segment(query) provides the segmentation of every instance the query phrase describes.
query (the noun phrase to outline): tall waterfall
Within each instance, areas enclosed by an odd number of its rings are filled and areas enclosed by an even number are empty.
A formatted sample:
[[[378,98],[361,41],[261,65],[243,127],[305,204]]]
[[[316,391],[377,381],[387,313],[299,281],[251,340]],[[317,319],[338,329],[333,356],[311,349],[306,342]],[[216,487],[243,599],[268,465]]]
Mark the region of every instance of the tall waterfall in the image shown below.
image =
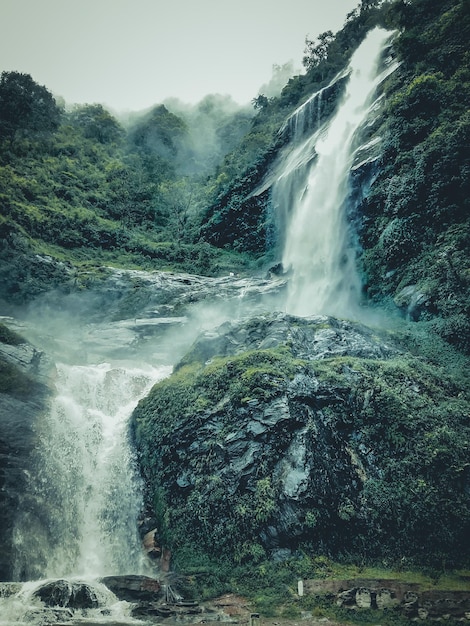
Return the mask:
[[[273,198],[286,216],[286,236],[282,260],[283,266],[290,274],[286,308],[288,312],[300,316],[323,313],[339,316],[351,316],[359,308],[361,283],[356,266],[356,248],[343,210],[348,190],[348,173],[354,157],[354,138],[357,131],[367,118],[377,86],[392,69],[379,70],[382,51],[392,36],[390,32],[377,28],[369,33],[352,57],[347,72],[348,78],[343,99],[332,119],[322,126],[319,122],[323,91],[318,92],[292,115],[289,122],[295,145],[282,173],[273,188]],[[313,126],[313,131],[305,138],[304,129]]]
[[[48,416],[44,417],[38,431],[39,442],[36,475],[31,477],[32,487],[16,532],[17,578],[34,578],[74,576],[103,576],[109,574],[143,573],[143,555],[137,532],[137,519],[142,503],[142,490],[128,438],[128,417],[139,400],[157,380],[169,374],[170,367],[115,367],[105,364],[82,366],[58,365],[57,394]],[[42,517],[38,525],[38,511]]]

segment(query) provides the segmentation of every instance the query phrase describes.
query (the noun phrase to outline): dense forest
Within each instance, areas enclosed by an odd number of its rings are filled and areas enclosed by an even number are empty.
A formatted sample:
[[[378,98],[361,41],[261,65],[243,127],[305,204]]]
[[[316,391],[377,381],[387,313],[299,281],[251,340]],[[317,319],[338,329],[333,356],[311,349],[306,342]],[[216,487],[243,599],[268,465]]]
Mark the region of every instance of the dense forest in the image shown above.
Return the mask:
[[[228,329],[217,345],[243,344],[241,337],[257,337],[244,353],[213,354],[211,342],[195,344],[170,377],[155,388],[134,414],[133,433],[147,483],[162,481],[149,497],[165,546],[180,549],[174,560],[189,575],[193,567],[201,595],[233,590],[235,572],[249,580],[256,571],[275,596],[285,576],[327,576],[328,556],[362,565],[382,553],[382,562],[393,566],[402,558],[440,572],[449,566],[468,566],[468,545],[464,548],[470,519],[468,497],[468,356],[470,349],[470,163],[469,159],[470,111],[470,5],[467,0],[363,0],[346,17],[342,29],[305,40],[304,72],[290,78],[278,95],[255,93],[250,107],[242,108],[222,96],[210,95],[191,108],[171,100],[121,121],[101,105],[67,106],[27,74],[5,71],[0,77],[0,300],[5,313],[14,315],[46,293],[70,294],[98,286],[111,268],[186,272],[203,276],[283,276],[279,236],[267,174],[289,137],[282,129],[288,117],[314,93],[331,85],[369,30],[376,26],[395,32],[390,52],[399,67],[383,81],[380,111],[364,132],[381,149],[365,168],[350,171],[349,216],[357,237],[357,254],[364,304],[404,323],[393,336],[354,327],[369,353],[338,353],[314,367],[295,331],[310,337],[325,331],[339,338],[347,330],[336,321],[306,322],[269,318]],[[313,505],[306,495],[295,522],[297,559],[284,570],[266,565],[274,514],[285,493],[276,500],[271,471],[278,454],[303,436],[304,416],[314,412],[323,413],[324,440],[339,453],[330,460],[345,472],[343,500]],[[241,424],[261,406],[270,419],[282,397],[289,397],[293,434],[281,434],[257,466],[251,491],[237,483],[228,498],[222,488],[229,480],[217,464],[220,445],[204,431],[209,416],[228,437],[234,414]],[[336,88],[325,91],[321,121],[328,120],[338,103]],[[361,453],[368,481],[349,480],[360,465]],[[188,454],[190,439],[206,455]],[[170,493],[176,480],[191,491]],[[321,528],[315,542],[306,539],[314,529]],[[286,529],[295,514],[285,510]],[[333,524],[328,506],[339,512]],[[246,432],[260,426],[247,421]],[[327,462],[316,470],[328,474]]]

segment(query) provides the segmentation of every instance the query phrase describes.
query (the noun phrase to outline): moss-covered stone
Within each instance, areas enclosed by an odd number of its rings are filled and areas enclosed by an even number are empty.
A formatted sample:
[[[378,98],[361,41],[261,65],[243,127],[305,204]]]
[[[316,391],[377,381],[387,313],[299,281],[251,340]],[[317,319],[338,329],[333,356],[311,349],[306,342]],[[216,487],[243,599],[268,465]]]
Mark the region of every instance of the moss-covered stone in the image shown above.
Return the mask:
[[[158,505],[161,537],[178,553],[194,546],[214,558],[250,563],[301,549],[338,556],[347,554],[365,558],[408,558],[421,563],[435,563],[444,557],[455,564],[467,561],[470,555],[465,537],[470,528],[469,476],[469,400],[464,388],[438,368],[395,347],[389,339],[355,324],[324,318],[299,319],[280,315],[258,318],[244,324],[224,326],[219,337],[200,338],[171,377],[159,383],[133,413],[133,428],[150,501]],[[259,347],[270,343],[277,344],[268,350]],[[222,350],[223,356],[215,356],[213,349]]]

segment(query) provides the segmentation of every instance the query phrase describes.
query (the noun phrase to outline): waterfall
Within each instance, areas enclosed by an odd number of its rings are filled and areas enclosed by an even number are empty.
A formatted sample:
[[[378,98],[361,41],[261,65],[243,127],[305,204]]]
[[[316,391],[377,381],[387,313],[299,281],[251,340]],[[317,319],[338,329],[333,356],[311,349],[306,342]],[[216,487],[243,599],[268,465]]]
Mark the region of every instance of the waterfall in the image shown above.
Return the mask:
[[[324,124],[320,125],[322,91],[315,94],[291,116],[289,123],[293,129],[308,129],[307,116],[314,119],[313,130],[307,138],[294,134],[293,140],[295,144],[281,174],[273,187],[273,200],[280,213],[280,221],[286,223],[286,235],[282,260],[283,266],[290,275],[286,308],[289,313],[301,316],[322,313],[351,318],[359,310],[361,282],[356,265],[356,247],[344,213],[344,206],[348,191],[348,173],[354,157],[354,136],[367,118],[375,92],[380,82],[393,70],[389,67],[381,73],[380,68],[381,54],[393,34],[376,27],[368,35],[353,55],[347,70],[347,79],[344,96],[334,116]]]
[[[72,576],[98,577],[110,574],[143,573],[144,560],[137,530],[137,520],[142,504],[142,487],[129,441],[128,419],[138,400],[146,394],[155,382],[169,374],[170,367],[117,367],[104,363],[97,365],[76,366],[62,364],[57,366],[56,395],[48,415],[44,417],[38,428],[38,446],[35,475],[31,477],[31,493],[26,495],[22,516],[17,525],[15,540],[17,579],[52,578]]]

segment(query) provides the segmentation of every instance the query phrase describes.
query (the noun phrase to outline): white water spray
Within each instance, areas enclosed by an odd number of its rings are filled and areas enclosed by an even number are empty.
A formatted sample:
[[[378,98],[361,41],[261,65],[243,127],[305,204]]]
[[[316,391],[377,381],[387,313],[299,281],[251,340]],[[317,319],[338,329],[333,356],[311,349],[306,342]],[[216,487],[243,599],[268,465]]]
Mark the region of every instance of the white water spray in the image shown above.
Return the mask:
[[[354,135],[367,118],[372,99],[379,83],[392,71],[390,68],[379,74],[379,64],[381,53],[391,37],[390,32],[377,28],[369,33],[352,57],[348,69],[349,77],[342,102],[333,118],[323,127],[315,127],[315,132],[292,151],[283,173],[276,183],[273,191],[276,202],[287,215],[287,232],[282,262],[284,267],[291,275],[289,283],[286,309],[290,313],[302,316],[320,313],[344,317],[354,317],[359,308],[361,283],[356,267],[356,253],[343,208],[347,195],[347,179],[354,155]],[[310,98],[309,105],[300,107],[290,119],[294,129],[305,127],[304,115],[312,115],[312,102],[320,106],[322,91]]]
[[[159,368],[113,367],[108,364],[82,366],[58,365],[57,394],[49,415],[45,417],[40,429],[40,445],[37,476],[34,481],[34,496],[42,513],[43,536],[34,536],[35,546],[31,551],[31,525],[26,517],[18,527],[16,534],[17,564],[20,575],[27,574],[29,578],[53,578],[73,576],[99,577],[111,574],[144,573],[144,559],[137,530],[137,520],[142,504],[142,488],[131,449],[128,431],[128,419],[138,400],[146,394],[155,382],[169,374],[170,367]]]

